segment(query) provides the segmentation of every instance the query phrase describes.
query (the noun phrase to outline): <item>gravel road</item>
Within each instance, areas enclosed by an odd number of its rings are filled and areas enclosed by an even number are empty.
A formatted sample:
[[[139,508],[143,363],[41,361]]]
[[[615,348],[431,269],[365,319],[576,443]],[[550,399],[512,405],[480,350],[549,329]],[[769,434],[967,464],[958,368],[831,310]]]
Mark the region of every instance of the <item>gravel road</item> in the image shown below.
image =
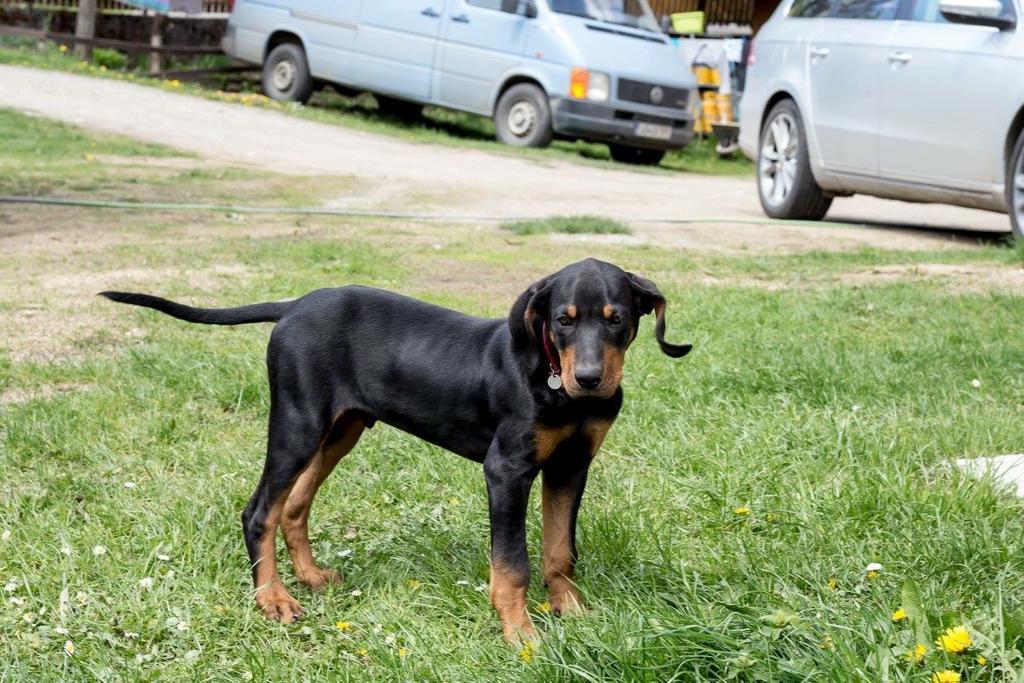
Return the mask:
[[[824,248],[867,245],[883,248],[935,248],[951,241],[950,230],[1007,231],[1007,217],[998,214],[941,206],[917,205],[860,197],[836,200],[828,219],[872,224],[868,227],[817,228],[743,223],[762,219],[752,179],[721,178],[691,174],[636,172],[625,167],[611,168],[414,142],[299,119],[274,111],[218,102],[151,87],[60,72],[0,65],[0,104],[96,130],[125,135],[193,152],[214,161],[292,174],[358,177],[363,191],[353,196],[338,196],[328,203],[344,208],[424,211],[442,215],[465,214],[509,217],[589,212],[624,219],[638,226],[638,237],[684,246],[731,247]],[[675,226],[650,224],[651,219],[695,219],[700,217],[737,221]]]

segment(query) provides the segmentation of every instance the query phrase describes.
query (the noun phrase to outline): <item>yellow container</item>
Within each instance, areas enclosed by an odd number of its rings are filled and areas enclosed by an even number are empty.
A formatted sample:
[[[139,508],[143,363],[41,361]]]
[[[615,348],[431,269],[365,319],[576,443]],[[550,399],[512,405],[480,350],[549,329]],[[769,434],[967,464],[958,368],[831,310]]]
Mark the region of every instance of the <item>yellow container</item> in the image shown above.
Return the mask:
[[[676,13],[670,15],[674,32],[684,34],[704,34],[705,15],[703,11]]]
[[[709,92],[704,95],[702,102],[702,124],[704,133],[710,134],[712,130],[712,122],[719,122],[719,111],[715,95],[714,93]]]
[[[725,123],[733,122],[734,117],[730,95],[724,94],[716,94],[716,104],[718,116],[718,122]]]

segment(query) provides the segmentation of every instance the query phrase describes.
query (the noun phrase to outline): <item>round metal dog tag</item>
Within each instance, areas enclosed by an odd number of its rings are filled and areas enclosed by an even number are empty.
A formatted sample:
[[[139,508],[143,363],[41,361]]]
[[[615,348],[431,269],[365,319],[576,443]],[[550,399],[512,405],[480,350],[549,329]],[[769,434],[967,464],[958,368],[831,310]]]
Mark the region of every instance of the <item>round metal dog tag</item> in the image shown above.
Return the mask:
[[[562,381],[559,375],[555,374],[551,374],[548,379],[547,383],[550,389],[555,390],[559,390],[562,386]]]

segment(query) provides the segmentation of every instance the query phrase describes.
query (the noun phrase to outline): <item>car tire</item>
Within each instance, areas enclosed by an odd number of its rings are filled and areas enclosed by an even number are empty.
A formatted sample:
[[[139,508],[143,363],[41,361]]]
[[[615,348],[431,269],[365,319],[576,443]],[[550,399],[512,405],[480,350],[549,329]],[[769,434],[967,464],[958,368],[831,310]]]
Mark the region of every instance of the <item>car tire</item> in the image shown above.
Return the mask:
[[[666,150],[661,150],[635,147],[624,145],[609,143],[609,148],[612,159],[618,162],[639,165],[645,165],[654,166],[660,164],[666,153]]]
[[[1016,240],[1024,240],[1024,131],[1021,131],[1016,141],[1008,164],[1005,183],[1006,201],[1013,234]]]
[[[531,83],[520,83],[509,88],[500,98],[495,109],[494,120],[498,140],[503,143],[521,147],[547,147],[553,139],[552,118],[549,101],[544,91],[539,87]]]
[[[424,108],[422,104],[388,96],[375,94],[374,96],[378,104],[378,111],[386,115],[400,120],[406,122],[411,122],[421,118]]]
[[[832,198],[825,195],[814,179],[810,166],[809,153],[804,126],[799,110],[794,101],[787,99],[781,101],[770,110],[761,131],[757,168],[758,194],[764,211],[769,217],[781,219],[818,220],[824,217],[831,205]]]
[[[265,60],[262,71],[262,83],[265,94],[273,100],[306,103],[314,92],[314,82],[310,74],[305,52],[300,45],[293,43],[283,43],[273,48]]]

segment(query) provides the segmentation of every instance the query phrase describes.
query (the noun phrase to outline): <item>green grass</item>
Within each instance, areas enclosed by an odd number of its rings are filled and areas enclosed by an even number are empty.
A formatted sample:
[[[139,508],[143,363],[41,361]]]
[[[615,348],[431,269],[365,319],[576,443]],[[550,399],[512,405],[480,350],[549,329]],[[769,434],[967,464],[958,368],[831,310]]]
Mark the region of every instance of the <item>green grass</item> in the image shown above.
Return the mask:
[[[586,234],[631,234],[629,226],[620,221],[603,217],[590,215],[571,215],[569,216],[554,216],[546,218],[515,221],[502,224],[501,228],[519,235],[532,235],[546,233]]]
[[[512,155],[528,156],[538,160],[555,159],[620,168],[624,166],[612,161],[607,146],[600,143],[556,141],[548,149],[522,149],[499,144],[495,141],[493,123],[485,117],[434,107],[427,107],[422,117],[410,120],[380,112],[372,96],[347,97],[327,89],[316,93],[307,106],[264,101],[260,99],[246,100],[248,105],[270,107],[288,114],[332,125],[340,125],[417,142],[467,147]],[[92,64],[78,60],[71,52],[61,52],[53,44],[40,48],[35,41],[0,37],[0,63],[69,71],[101,77],[124,79],[159,87],[169,87],[167,82],[148,78],[141,72],[118,71],[103,64]],[[753,165],[739,154],[724,159],[715,152],[715,140],[696,139],[685,148],[669,152],[658,167],[627,167],[631,170],[649,172],[689,172],[714,175],[749,176],[753,174]],[[172,88],[184,93],[223,100],[225,93],[201,85],[175,82]],[[246,89],[256,85],[241,84]]]
[[[870,251],[739,257],[648,246],[553,244],[544,233],[514,240],[495,228],[257,217],[240,224],[229,217],[78,211],[72,217],[46,208],[7,207],[0,231],[34,225],[37,233],[5,235],[0,272],[18,272],[19,283],[0,281],[0,315],[8,326],[0,361],[0,579],[7,608],[0,613],[0,678],[7,680],[252,680],[517,681],[917,681],[947,666],[971,681],[1024,681],[1024,502],[988,479],[972,480],[949,466],[953,458],[1019,452],[1024,438],[1024,306],[1019,295],[1000,291],[960,292],[941,280],[848,287],[832,284],[778,288],[701,285],[691,275],[710,272],[726,280],[761,273],[778,279],[824,277],[878,263],[945,262],[1012,264],[1020,255],[1003,247],[916,253]],[[647,319],[627,357],[624,409],[595,463],[579,520],[579,586],[591,611],[583,618],[552,619],[538,608],[545,598],[536,570],[529,601],[544,638],[529,664],[504,643],[487,600],[487,498],[479,466],[381,424],[369,431],[324,487],[311,516],[315,555],[346,574],[346,584],[315,596],[294,583],[284,547],[279,549],[286,582],[309,615],[290,628],[265,622],[253,605],[238,516],[260,475],[269,398],[263,362],[268,327],[206,328],[98,300],[91,292],[136,270],[161,269],[137,288],[209,305],[293,297],[316,287],[356,282],[386,287],[483,315],[505,316],[519,287],[585,254],[604,258],[654,278],[667,296],[669,339],[695,342],[695,351],[678,362],[659,354]],[[53,357],[35,356],[28,331],[51,324],[56,332],[98,321]],[[941,653],[933,644],[943,628],[966,624],[974,644],[965,656]],[[535,570],[539,562],[540,518],[536,493],[529,517],[529,546]],[[58,230],[58,216],[71,225],[95,225],[96,242]],[[18,126],[6,144],[27,145],[19,136],[57,134]],[[929,648],[920,666],[904,656],[919,641]],[[47,139],[38,142],[60,163],[62,147]],[[94,141],[68,144],[68,161]],[[94,275],[84,286],[53,277]],[[890,614],[902,605],[912,618],[894,623]],[[11,164],[12,183],[33,171]],[[885,566],[875,579],[864,572],[871,561]],[[231,178],[208,178],[210,192]]]

